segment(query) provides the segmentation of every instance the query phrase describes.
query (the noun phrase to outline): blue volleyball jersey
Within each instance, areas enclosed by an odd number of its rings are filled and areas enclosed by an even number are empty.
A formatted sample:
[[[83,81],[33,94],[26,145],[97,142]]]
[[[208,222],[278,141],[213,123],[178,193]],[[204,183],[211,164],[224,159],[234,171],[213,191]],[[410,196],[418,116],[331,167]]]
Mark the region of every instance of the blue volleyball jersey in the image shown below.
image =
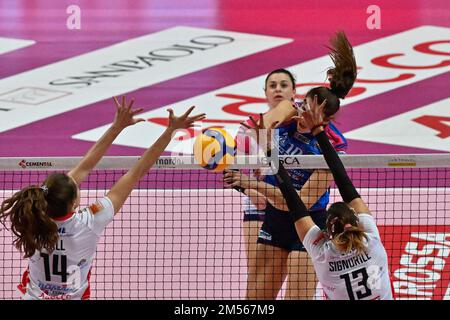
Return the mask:
[[[299,133],[297,130],[297,123],[294,121],[276,129],[278,136],[278,141],[279,155],[311,155],[322,154],[316,139],[311,133]],[[326,126],[325,131],[330,141],[338,153],[345,153],[347,146],[347,141],[340,131],[331,123]],[[289,169],[288,171],[294,186],[298,190],[300,190],[310,177],[315,170],[309,169]],[[329,189],[317,201],[310,210],[313,211],[326,208],[329,201]],[[265,182],[275,186],[277,186],[277,182],[274,175],[267,175],[264,180]]]

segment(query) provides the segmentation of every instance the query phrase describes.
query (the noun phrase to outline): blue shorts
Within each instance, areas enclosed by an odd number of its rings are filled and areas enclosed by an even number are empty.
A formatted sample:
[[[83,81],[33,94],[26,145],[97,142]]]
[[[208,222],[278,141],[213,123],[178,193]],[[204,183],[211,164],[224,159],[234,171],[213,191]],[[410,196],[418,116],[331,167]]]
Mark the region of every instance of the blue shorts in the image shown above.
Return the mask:
[[[281,248],[289,252],[294,251],[306,251],[297,234],[292,218],[286,211],[278,210],[268,203],[265,211],[264,222],[260,230],[258,237],[258,243],[266,244]],[[325,209],[312,211],[310,213],[312,219],[321,230],[325,227],[327,214]]]

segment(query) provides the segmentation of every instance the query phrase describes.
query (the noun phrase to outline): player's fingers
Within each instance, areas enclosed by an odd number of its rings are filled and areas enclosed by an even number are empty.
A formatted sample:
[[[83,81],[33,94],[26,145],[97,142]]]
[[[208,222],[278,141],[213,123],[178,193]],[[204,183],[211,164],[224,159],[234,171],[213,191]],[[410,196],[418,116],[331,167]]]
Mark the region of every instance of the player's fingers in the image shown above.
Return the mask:
[[[117,97],[113,96],[115,97],[113,97],[116,107],[117,110],[120,106],[119,101],[118,103]]]
[[[206,114],[204,113],[202,114],[196,115],[189,118],[193,121],[197,121],[202,120],[206,118]]]
[[[143,108],[139,108],[137,109],[131,110],[131,115],[134,116],[139,113],[143,111],[145,109]]]
[[[188,117],[189,115],[195,107],[196,106],[192,106],[181,116],[184,117]]]
[[[127,108],[128,111],[130,111],[135,101],[134,99],[131,99],[130,103]]]
[[[264,114],[260,113],[259,124],[260,128],[265,128],[264,123],[263,115]]]
[[[255,128],[259,126],[258,125],[254,118],[252,118],[254,117],[250,115],[249,117]]]
[[[307,112],[311,111],[311,106],[307,101],[304,107],[304,111]]]
[[[326,105],[327,101],[326,99],[325,99],[320,106],[319,106],[317,111],[320,115],[323,114],[323,111]]]

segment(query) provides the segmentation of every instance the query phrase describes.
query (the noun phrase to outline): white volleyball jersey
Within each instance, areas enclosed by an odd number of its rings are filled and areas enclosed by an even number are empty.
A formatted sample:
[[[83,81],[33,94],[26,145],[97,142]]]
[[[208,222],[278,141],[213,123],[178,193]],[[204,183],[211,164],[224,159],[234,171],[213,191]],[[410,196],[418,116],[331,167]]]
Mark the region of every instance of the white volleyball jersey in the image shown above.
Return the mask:
[[[363,253],[358,253],[354,251],[344,254],[340,253],[331,241],[325,238],[323,233],[316,225],[309,230],[304,239],[303,243],[313,262],[317,276],[324,290],[325,298],[333,300],[358,300],[393,299],[386,250],[382,244],[378,229],[373,218],[370,214],[359,214],[359,223],[364,229],[367,236],[367,250]]]
[[[17,287],[23,294],[23,299],[89,299],[90,291],[89,281],[90,271],[98,242],[102,233],[107,225],[113,220],[114,214],[113,206],[109,198],[104,197],[95,204],[54,221],[58,227],[59,238],[56,249],[50,254],[45,251],[37,251],[29,260],[28,268],[23,275],[21,284]]]

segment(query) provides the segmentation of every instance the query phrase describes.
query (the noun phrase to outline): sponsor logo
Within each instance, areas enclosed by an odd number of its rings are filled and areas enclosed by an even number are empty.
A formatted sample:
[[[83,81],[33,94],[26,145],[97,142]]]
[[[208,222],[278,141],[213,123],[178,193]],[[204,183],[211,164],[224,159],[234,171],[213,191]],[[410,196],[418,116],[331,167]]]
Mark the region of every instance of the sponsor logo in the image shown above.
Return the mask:
[[[180,26],[132,39],[107,47],[6,78],[0,81],[0,96],[1,102],[0,132],[12,129],[39,120],[119,95],[224,63],[291,42],[291,39],[209,29]],[[39,108],[29,108],[31,105],[39,105]]]
[[[90,211],[95,215],[96,214],[102,210],[104,209],[104,208],[101,202],[96,202],[98,203],[91,204],[89,207]]]
[[[326,238],[326,234],[323,232],[322,231],[314,241],[313,240],[313,245],[318,245],[320,241],[324,240]]]
[[[26,161],[25,160],[21,160],[18,164],[20,167],[25,168],[26,168]]]
[[[71,299],[71,295],[69,294],[65,294],[49,295],[43,292],[39,296],[40,299],[45,300],[69,300]]]
[[[309,144],[310,143],[310,139],[306,137],[306,136],[298,132],[295,132],[294,134],[294,138],[297,140],[306,144]]]
[[[227,45],[235,41],[234,37],[229,36],[217,35],[210,35],[194,37],[180,44],[173,44],[167,47],[152,49],[148,53],[136,56],[126,57],[122,60],[112,62],[106,65],[100,66],[93,70],[88,70],[84,71],[80,74],[64,77],[66,78],[52,80],[48,83],[53,86],[66,86],[74,88],[82,88],[100,83],[105,80],[118,77],[143,70],[148,68],[155,67],[169,63],[178,59],[185,58],[207,50],[211,50],[223,45]]]
[[[396,159],[388,162],[388,166],[393,167],[414,167],[417,165],[415,161],[414,160],[400,159]]]
[[[176,166],[184,164],[184,163],[181,159],[173,158],[158,158],[158,159],[155,164],[155,167],[159,167],[161,168],[165,167],[169,168],[176,167]]]
[[[436,300],[449,299],[447,289],[449,286],[448,266],[450,253],[450,231],[448,227],[443,227],[435,226],[435,230],[428,230],[428,232],[417,232],[421,227],[411,227],[412,230],[406,234],[402,226],[402,231],[405,236],[401,250],[401,255],[396,255],[393,262],[394,266],[391,269],[393,276],[393,287],[397,300],[406,300],[410,299],[415,300]]]
[[[86,259],[84,259],[80,260],[80,262],[76,265],[79,267],[81,267],[86,264],[87,260],[86,262]]]
[[[39,280],[38,281],[38,285],[42,292],[47,293],[51,292],[53,297],[53,295],[58,295],[72,293],[78,290],[75,288],[70,287],[66,284],[60,284],[62,285],[54,284],[44,283]]]
[[[358,101],[441,74],[448,72],[450,67],[443,56],[445,54],[444,46],[450,35],[450,28],[430,26],[423,26],[360,45],[354,48],[360,69],[355,85],[343,102],[341,106]],[[247,120],[249,115],[257,117],[259,113],[267,111],[267,103],[260,89],[265,79],[265,74],[258,77],[200,95],[174,104],[170,106],[176,114],[182,114],[188,106],[195,105],[198,113],[206,112],[208,116],[202,123],[202,129],[191,129],[190,133],[183,135],[183,139],[172,141],[166,150],[192,154],[192,149],[188,141],[199,134],[202,130],[213,126],[224,128],[234,136],[239,130],[240,122]],[[145,148],[151,143],[157,139],[167,126],[167,105],[140,115],[148,119],[147,123],[129,128],[115,140],[114,144]],[[301,77],[297,86],[297,99],[303,99],[306,92],[312,87],[323,85],[323,74],[316,70],[326,70],[331,64],[328,55],[316,59],[288,67]],[[110,125],[106,125],[72,136],[76,139],[91,141],[97,141]],[[449,148],[450,144],[441,142],[440,148]],[[351,139],[360,139],[360,134],[350,136]],[[410,135],[408,141],[417,139],[415,135]],[[313,79],[307,83],[302,83],[302,79]],[[387,131],[379,130],[378,135]],[[428,139],[429,133],[422,140]],[[428,145],[422,142],[417,144]],[[405,145],[404,141],[398,143]],[[397,138],[393,136],[391,140]]]
[[[280,158],[280,162],[284,165],[300,165],[300,162],[298,158],[289,156],[287,156],[283,158]]]
[[[268,233],[263,230],[260,230],[259,233],[259,238],[264,239],[270,241],[272,240],[272,236]]]
[[[35,87],[23,87],[1,94],[0,95],[0,101],[20,104],[29,105],[37,105],[45,103],[65,96],[71,94],[70,92],[59,91],[55,90],[44,89]]]
[[[44,161],[27,161],[24,159],[17,164],[21,167],[25,169],[26,168],[40,168],[53,167],[53,166],[52,162]]]

